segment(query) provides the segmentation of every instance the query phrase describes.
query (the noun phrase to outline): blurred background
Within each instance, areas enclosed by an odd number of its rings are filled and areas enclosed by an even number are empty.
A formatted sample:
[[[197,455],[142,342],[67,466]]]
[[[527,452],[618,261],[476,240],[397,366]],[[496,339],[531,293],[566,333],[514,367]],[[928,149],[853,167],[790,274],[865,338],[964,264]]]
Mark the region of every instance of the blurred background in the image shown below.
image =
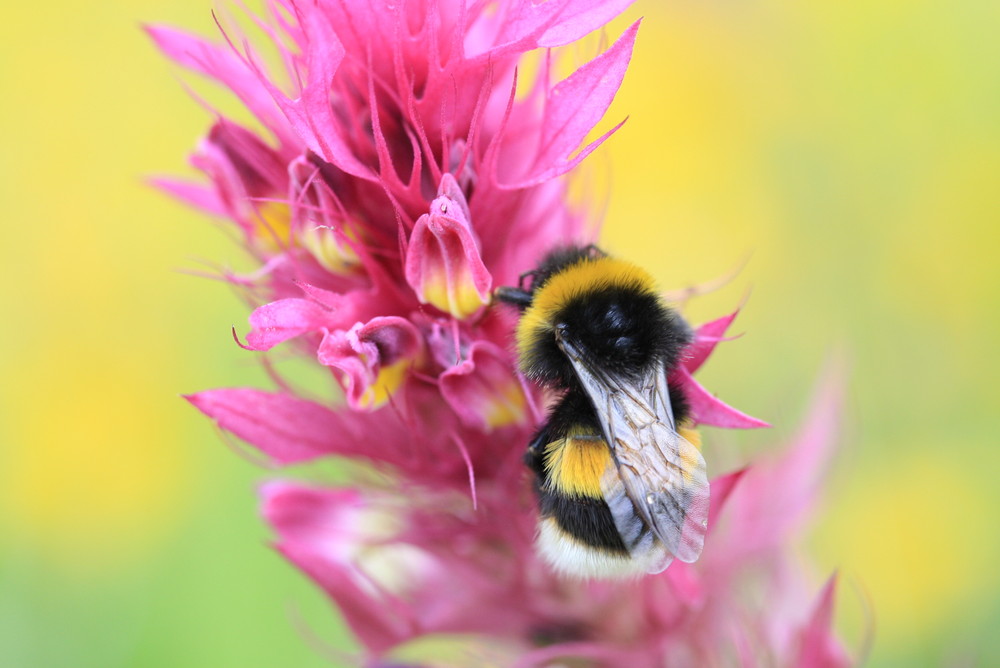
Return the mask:
[[[1000,122],[1000,5],[992,0],[850,1],[734,0],[639,1],[608,34],[645,15],[632,67],[608,120],[631,119],[596,160],[612,175],[604,244],[654,271],[667,288],[706,282],[746,265],[729,286],[690,305],[695,322],[726,314],[751,294],[734,329],[747,335],[722,347],[700,378],[732,404],[777,425],[767,432],[705,435],[729,440],[747,454],[769,449],[793,433],[821,365],[838,349],[851,371],[842,451],[831,471],[824,504],[801,548],[813,559],[816,587],[835,568],[841,573],[838,620],[848,645],[857,649],[869,624],[876,630],[870,666],[1000,665],[1000,538],[994,511],[1000,507],[996,331],[1000,328]],[[323,645],[345,645],[335,614],[313,588],[267,547],[267,534],[256,515],[255,486],[271,474],[238,457],[179,395],[208,387],[266,383],[252,356],[233,345],[230,325],[245,331],[246,309],[222,284],[183,274],[207,261],[240,267],[242,253],[210,222],[142,184],[151,173],[189,174],[184,158],[210,123],[208,114],[185,95],[174,68],[156,53],[140,29],[140,22],[172,23],[208,35],[215,30],[208,1],[58,0],[42,17],[30,2],[10,5],[0,26],[0,186],[5,235],[0,251],[3,325],[0,330],[0,666],[324,666]]]

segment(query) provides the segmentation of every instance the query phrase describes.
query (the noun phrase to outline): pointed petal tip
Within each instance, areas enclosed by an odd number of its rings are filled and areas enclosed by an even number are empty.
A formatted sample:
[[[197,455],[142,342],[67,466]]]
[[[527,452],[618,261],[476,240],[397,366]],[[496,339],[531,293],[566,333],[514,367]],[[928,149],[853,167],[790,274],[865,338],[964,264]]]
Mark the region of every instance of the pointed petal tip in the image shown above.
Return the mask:
[[[589,144],[577,150],[586,137],[603,118],[623,82],[632,54],[639,21],[636,21],[605,51],[583,65],[546,92],[545,111],[537,152],[529,169],[524,173],[498,184],[501,189],[508,190],[523,189],[537,185],[561,175],[574,168],[624,124],[624,120]]]
[[[702,324],[695,329],[693,342],[684,350],[685,356],[681,363],[688,372],[692,374],[698,371],[712,354],[719,343],[730,340],[724,337],[726,332],[739,313],[741,308],[737,308],[732,313]]]
[[[744,467],[733,472],[716,477],[710,483],[710,497],[706,535],[710,535],[717,523],[720,515],[723,511],[732,495],[733,491],[737,488],[740,482],[751,467]]]
[[[842,668],[852,663],[834,634],[833,623],[836,587],[838,582],[838,572],[834,571],[820,592],[808,620],[801,631],[796,665],[806,668]]]
[[[205,395],[210,391],[202,391],[194,393],[180,395],[180,397],[202,412],[208,414],[207,408],[209,401]]]
[[[608,22],[625,10],[635,0],[589,0],[589,2],[569,3],[574,9],[578,8],[576,12],[571,11],[566,19],[558,21],[555,25],[549,27],[538,41],[538,46],[545,48],[562,46],[579,39],[587,34],[606,26]]]

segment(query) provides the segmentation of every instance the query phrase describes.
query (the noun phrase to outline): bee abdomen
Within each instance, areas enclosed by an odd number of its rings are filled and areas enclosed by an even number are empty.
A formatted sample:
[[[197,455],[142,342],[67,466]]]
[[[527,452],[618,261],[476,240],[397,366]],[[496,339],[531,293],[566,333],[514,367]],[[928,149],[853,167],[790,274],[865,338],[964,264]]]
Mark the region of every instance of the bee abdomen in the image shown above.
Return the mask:
[[[572,427],[566,436],[554,440],[546,445],[540,475],[539,488],[542,517],[551,517],[565,533],[584,544],[597,548],[626,553],[626,548],[619,536],[611,513],[603,497],[602,482],[614,466],[609,449],[603,438],[582,427]]]
[[[613,465],[609,448],[603,438],[578,427],[574,427],[566,437],[557,439],[546,446],[544,456],[544,472],[546,479],[546,486],[555,493],[573,497],[584,497],[592,499],[602,498],[601,480]]]
[[[537,477],[541,519],[537,544],[540,551],[553,566],[568,574],[587,577],[628,577],[662,570],[670,560],[662,545],[637,514],[618,476],[610,450],[603,438],[582,426],[568,428],[569,435],[557,438],[534,451],[529,458]]]
[[[585,497],[572,497],[543,490],[540,499],[542,517],[552,519],[567,536],[587,546],[619,554],[628,555],[629,551],[618,532],[612,514],[604,500]]]
[[[602,500],[584,504],[578,499],[551,494],[543,491],[541,495],[542,513],[536,545],[543,557],[558,571],[578,577],[625,578],[660,572],[670,563],[670,556],[633,511],[629,510],[631,521],[627,523],[627,541],[621,534],[607,503]],[[613,495],[613,504],[621,499],[630,504],[623,490],[620,495]]]

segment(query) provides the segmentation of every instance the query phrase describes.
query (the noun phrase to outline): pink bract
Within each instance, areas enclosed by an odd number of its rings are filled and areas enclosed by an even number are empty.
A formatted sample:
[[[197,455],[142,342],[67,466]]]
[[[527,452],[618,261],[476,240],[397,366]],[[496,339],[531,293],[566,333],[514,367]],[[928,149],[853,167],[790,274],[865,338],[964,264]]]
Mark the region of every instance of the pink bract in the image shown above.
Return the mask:
[[[779,663],[819,667],[846,663],[830,630],[831,584],[814,605],[790,572],[787,542],[812,500],[834,428],[821,403],[809,429],[769,464],[715,477],[705,553],[697,564],[675,564],[662,574],[631,582],[582,582],[561,579],[537,559],[533,547],[537,510],[522,456],[549,399],[519,376],[512,355],[513,312],[490,305],[494,288],[513,284],[552,247],[593,242],[597,227],[585,211],[569,206],[565,176],[622,125],[613,125],[588,144],[623,81],[640,23],[633,23],[607,48],[560,81],[554,81],[551,52],[600,28],[629,5],[629,0],[468,1],[267,0],[267,17],[253,17],[281,58],[273,70],[235,27],[213,42],[162,26],[147,29],[166,56],[232,91],[258,121],[260,133],[220,116],[191,157],[207,183],[156,179],[158,187],[211,215],[229,218],[260,270],[228,279],[245,290],[253,307],[243,347],[260,352],[284,346],[314,361],[343,393],[345,404],[307,399],[282,382],[280,391],[240,388],[204,391],[187,397],[199,410],[280,466],[334,456],[366,463],[369,470],[343,489],[277,481],[262,487],[263,514],[275,531],[277,548],[335,601],[360,643],[357,663],[388,666],[417,639],[459,633],[472,655],[502,665],[539,666],[574,656],[595,665],[634,666]],[[717,399],[692,377],[723,338],[735,314],[702,325],[671,380],[686,393],[695,423],[734,428],[767,426]],[[740,595],[741,583],[753,579],[769,593],[766,606]],[[528,80],[517,68],[533,52],[538,76]]]

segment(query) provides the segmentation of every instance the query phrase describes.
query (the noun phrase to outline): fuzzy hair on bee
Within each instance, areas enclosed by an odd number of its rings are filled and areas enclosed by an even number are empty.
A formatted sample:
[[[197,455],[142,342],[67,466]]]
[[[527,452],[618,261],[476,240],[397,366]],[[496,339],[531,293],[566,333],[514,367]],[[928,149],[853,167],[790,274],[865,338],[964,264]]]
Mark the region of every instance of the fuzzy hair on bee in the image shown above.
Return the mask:
[[[525,460],[534,475],[541,514],[536,545],[542,557],[557,571],[581,577],[627,577],[663,571],[674,558],[693,563],[701,553],[707,521],[709,488],[697,432],[688,428],[688,407],[682,390],[669,384],[669,376],[694,335],[684,319],[662,301],[651,275],[632,263],[609,256],[594,246],[560,248],[548,254],[537,268],[523,275],[519,287],[498,287],[496,298],[521,309],[515,337],[520,370],[526,377],[554,391],[559,396],[529,445]]]

